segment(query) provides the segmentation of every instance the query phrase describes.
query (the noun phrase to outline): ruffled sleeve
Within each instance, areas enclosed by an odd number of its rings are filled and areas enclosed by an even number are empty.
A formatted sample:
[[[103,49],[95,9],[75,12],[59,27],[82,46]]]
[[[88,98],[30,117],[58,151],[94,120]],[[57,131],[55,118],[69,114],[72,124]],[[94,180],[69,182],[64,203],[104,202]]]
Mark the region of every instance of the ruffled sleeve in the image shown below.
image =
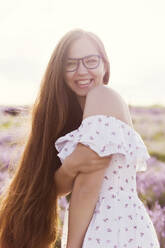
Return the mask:
[[[123,154],[128,162],[132,162],[136,163],[136,171],[143,171],[147,169],[147,165],[146,161],[150,158],[146,147],[141,137],[132,127],[116,118],[111,116],[101,115],[93,115],[84,119],[78,129],[75,130],[57,139],[55,143],[55,147],[59,153],[56,155],[60,158],[61,162],[74,151],[74,150],[79,142],[89,147],[94,151],[101,157],[108,156],[112,154]]]
[[[134,141],[136,145],[135,149],[136,147],[136,153],[135,151],[136,157],[136,171],[146,171],[147,169],[147,161],[151,158],[148,152],[147,148],[144,143],[140,135],[136,132],[135,133],[135,137],[134,135],[135,141]]]

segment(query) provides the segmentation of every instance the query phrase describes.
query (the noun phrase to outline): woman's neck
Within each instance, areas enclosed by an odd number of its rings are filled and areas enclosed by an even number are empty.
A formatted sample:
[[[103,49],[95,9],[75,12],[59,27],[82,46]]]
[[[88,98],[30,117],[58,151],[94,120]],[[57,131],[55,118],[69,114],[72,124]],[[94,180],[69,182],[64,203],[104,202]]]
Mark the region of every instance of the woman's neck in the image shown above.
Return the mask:
[[[78,97],[78,101],[82,110],[83,112],[84,110],[86,97]]]

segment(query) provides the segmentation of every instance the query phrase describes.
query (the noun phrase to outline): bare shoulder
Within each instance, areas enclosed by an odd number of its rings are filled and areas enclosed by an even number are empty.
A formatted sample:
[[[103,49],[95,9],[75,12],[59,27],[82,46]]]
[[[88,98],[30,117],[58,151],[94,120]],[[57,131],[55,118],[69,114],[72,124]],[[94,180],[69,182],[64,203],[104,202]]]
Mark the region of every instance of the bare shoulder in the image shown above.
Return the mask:
[[[83,114],[83,119],[87,118],[88,116],[100,114],[112,116],[126,123],[132,127],[133,127],[133,125],[128,105],[127,104],[123,97],[115,90],[107,86],[103,85],[99,85],[94,88],[87,93],[86,99],[85,106]]]

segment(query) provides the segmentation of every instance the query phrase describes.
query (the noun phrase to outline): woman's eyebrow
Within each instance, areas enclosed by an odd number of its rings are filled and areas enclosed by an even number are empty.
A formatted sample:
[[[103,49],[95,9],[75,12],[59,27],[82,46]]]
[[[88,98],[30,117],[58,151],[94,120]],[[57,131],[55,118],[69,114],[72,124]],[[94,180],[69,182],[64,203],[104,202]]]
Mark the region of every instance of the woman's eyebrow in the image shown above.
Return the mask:
[[[89,54],[89,55],[82,57],[77,58],[71,57],[66,58],[69,59],[77,59],[77,60],[85,58],[92,56],[99,56],[97,55],[101,56],[98,54]]]

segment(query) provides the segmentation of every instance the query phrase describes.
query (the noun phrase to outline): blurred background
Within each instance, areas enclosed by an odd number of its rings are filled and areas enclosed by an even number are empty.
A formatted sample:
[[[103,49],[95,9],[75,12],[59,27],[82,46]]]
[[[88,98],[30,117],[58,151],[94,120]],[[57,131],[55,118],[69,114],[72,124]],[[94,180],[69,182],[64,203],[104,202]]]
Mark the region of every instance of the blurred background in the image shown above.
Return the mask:
[[[165,34],[164,29],[165,17],[164,12],[165,8],[165,4],[164,0],[124,0],[104,0],[100,1],[94,0],[82,0],[84,1],[72,0],[68,1],[64,0],[59,1],[53,0],[37,0],[33,1],[17,0],[13,1],[9,0],[1,1],[0,12],[0,38],[1,42],[0,51],[0,104],[29,104],[33,103],[37,93],[40,82],[50,57],[59,39],[69,30],[75,28],[82,28],[94,32],[102,39],[108,54],[111,66],[111,75],[109,85],[118,90],[123,96],[129,104],[141,106],[154,104],[165,105],[165,99],[164,95],[165,89]]]
[[[135,129],[141,136],[150,154],[147,171],[137,173],[137,190],[140,198],[143,202],[154,224],[160,242],[161,248],[165,248],[165,95],[165,34],[164,30],[165,18],[165,0],[124,0],[104,0],[100,1],[94,0],[68,0],[39,0],[32,1],[18,0],[13,1],[9,0],[4,1],[0,0],[0,124],[0,195],[4,192],[11,180],[17,164],[24,149],[24,142],[28,136],[30,121],[30,113],[31,107],[35,100],[40,86],[41,81],[51,55],[56,45],[62,36],[71,29],[80,28],[96,33],[102,40],[110,60],[111,74],[108,86],[117,90],[123,97],[128,104]],[[59,198],[61,231],[63,222],[64,214],[69,198]],[[60,248],[60,234],[56,247]]]

